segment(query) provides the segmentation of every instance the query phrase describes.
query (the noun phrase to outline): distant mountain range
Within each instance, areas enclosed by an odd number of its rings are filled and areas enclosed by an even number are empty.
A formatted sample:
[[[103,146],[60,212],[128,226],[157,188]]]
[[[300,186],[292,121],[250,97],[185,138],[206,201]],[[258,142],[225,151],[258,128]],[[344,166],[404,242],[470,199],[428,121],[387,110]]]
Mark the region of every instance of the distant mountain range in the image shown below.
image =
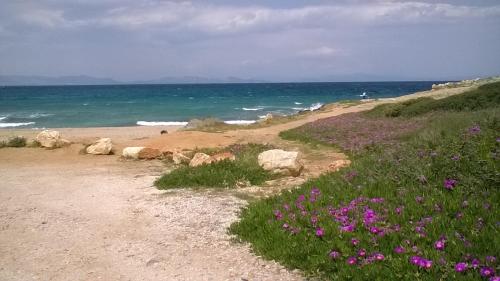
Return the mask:
[[[128,82],[118,81],[108,78],[98,78],[84,75],[76,76],[65,76],[57,77],[35,76],[6,75],[0,75],[0,86],[33,86],[56,85],[107,85],[130,84],[198,84],[221,83],[262,83],[267,81],[250,79],[245,79],[234,77],[220,78],[211,78],[194,76],[174,77],[164,77],[159,79],[139,81],[134,81]]]

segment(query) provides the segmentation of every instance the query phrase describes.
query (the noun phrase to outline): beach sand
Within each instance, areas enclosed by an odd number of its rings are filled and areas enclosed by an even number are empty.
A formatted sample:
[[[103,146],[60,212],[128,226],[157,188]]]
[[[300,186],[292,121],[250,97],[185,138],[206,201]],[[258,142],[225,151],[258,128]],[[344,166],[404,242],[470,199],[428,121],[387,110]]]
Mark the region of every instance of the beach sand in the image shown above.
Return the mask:
[[[153,181],[167,169],[160,161],[129,161],[120,159],[119,155],[101,156],[83,155],[78,152],[87,144],[100,137],[111,137],[119,153],[124,146],[148,146],[165,150],[204,147],[220,147],[235,143],[247,142],[270,143],[289,149],[302,149],[299,145],[278,139],[278,132],[322,118],[369,109],[382,102],[394,102],[421,96],[442,97],[463,92],[471,87],[457,88],[423,92],[398,98],[364,102],[353,106],[339,104],[328,106],[326,110],[309,114],[292,122],[250,130],[240,129],[216,133],[189,131],[176,131],[175,127],[58,128],[64,138],[74,142],[70,147],[52,150],[37,148],[0,148],[0,280],[243,280],[303,280],[298,272],[290,272],[274,262],[265,261],[251,253],[247,245],[233,243],[226,231],[227,227],[237,219],[237,211],[247,203],[231,191],[192,191],[183,189],[168,191],[158,191],[152,185]],[[332,150],[319,157],[310,151],[311,156],[306,164],[315,176],[324,170],[330,160],[346,158],[343,154]],[[38,130],[1,129],[0,139],[18,135],[34,138]],[[169,130],[169,135],[160,135],[160,130]]]

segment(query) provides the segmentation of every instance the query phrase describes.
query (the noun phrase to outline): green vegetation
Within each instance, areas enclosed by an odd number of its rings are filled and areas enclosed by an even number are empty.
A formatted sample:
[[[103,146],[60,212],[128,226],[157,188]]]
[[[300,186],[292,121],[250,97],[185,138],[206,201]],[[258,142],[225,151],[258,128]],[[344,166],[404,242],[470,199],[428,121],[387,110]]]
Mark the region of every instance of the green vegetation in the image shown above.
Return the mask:
[[[21,136],[11,137],[8,141],[4,141],[0,142],[0,148],[5,147],[25,147],[27,143],[26,138],[25,138]]]
[[[442,111],[471,111],[500,106],[500,82],[498,82],[480,86],[478,89],[470,91],[466,93],[437,100],[428,97],[410,100],[402,103],[390,104],[386,104],[378,106],[372,110],[367,112],[367,115],[373,117],[377,116],[396,117],[400,116],[407,117],[411,117],[420,115],[431,112]]]
[[[424,118],[425,124],[408,133],[396,143],[379,142],[351,153],[352,166],[333,173],[329,173],[308,182],[299,188],[267,199],[253,202],[241,212],[241,220],[231,226],[230,231],[244,241],[250,242],[254,251],[259,255],[275,260],[290,268],[299,268],[308,275],[331,280],[481,280],[499,272],[498,254],[500,250],[499,220],[500,188],[500,109],[497,96],[490,93],[498,91],[499,83],[465,94],[447,98],[452,106],[444,105],[442,100],[418,100],[401,106],[401,115],[411,123],[416,118]],[[331,121],[318,126],[303,128],[301,132],[307,136],[294,139],[326,142],[307,130],[327,130],[330,124],[335,131],[338,123]],[[399,122],[399,118],[384,118],[385,123],[392,119]],[[426,102],[426,108],[414,105]],[[327,143],[337,145],[336,141],[329,139]]]
[[[196,167],[190,167],[186,166],[177,169],[168,174],[164,175],[154,183],[160,189],[165,189],[189,187],[196,188],[210,187],[217,188],[231,188],[236,186],[238,182],[249,182],[253,185],[263,184],[261,183],[272,178],[269,172],[262,169],[257,162],[257,155],[261,152],[271,148],[269,146],[256,144],[247,144],[243,145],[234,145],[222,150],[204,150],[212,154],[223,151],[228,151],[232,153],[236,156],[236,160],[232,161],[226,160],[206,165],[207,164]]]

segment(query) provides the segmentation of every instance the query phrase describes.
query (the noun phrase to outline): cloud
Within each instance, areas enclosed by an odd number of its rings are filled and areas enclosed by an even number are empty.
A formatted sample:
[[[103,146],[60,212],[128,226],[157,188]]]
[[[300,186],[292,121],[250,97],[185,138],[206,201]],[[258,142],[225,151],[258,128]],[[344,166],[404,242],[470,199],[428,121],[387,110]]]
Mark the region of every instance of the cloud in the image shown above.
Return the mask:
[[[321,47],[303,50],[299,52],[298,51],[298,55],[303,57],[318,58],[332,57],[338,54],[338,52],[336,49],[326,46],[321,46]]]
[[[421,2],[381,2],[377,1],[367,2],[356,2],[349,4],[311,5],[289,8],[276,8],[250,5],[244,6],[216,5],[199,2],[131,1],[133,2],[112,2],[105,2],[104,11],[96,15],[89,15],[78,17],[72,17],[63,10],[69,8],[61,2],[54,9],[40,8],[27,5],[19,16],[23,22],[45,28],[66,27],[109,27],[133,30],[157,28],[167,30],[192,30],[209,33],[228,33],[267,30],[277,30],[287,28],[325,28],[351,24],[359,25],[408,24],[440,22],[450,22],[473,18],[500,17],[500,6],[483,7]]]

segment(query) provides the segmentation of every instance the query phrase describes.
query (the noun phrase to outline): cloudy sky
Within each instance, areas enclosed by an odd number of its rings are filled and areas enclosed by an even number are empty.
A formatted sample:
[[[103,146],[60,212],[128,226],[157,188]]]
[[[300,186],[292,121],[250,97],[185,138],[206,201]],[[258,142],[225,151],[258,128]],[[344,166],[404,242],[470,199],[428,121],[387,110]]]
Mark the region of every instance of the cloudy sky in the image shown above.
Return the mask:
[[[339,0],[335,1],[297,0],[253,1],[222,0],[206,1],[114,0],[0,0],[0,75],[87,75],[125,80],[153,79],[165,76],[241,77],[280,81],[347,79],[354,77],[371,77],[383,79],[449,79],[495,75],[500,75],[500,0],[413,1]]]

